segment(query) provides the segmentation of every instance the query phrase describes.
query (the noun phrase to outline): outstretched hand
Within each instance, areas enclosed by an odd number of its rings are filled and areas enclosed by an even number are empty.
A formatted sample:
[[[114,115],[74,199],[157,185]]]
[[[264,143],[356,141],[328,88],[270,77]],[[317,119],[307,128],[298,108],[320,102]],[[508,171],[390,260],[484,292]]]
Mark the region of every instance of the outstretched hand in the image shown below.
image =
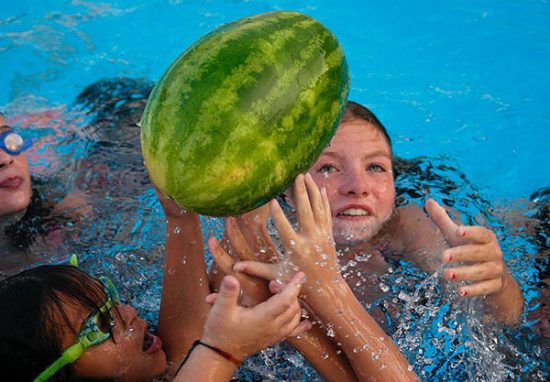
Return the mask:
[[[502,291],[506,287],[507,271],[500,246],[494,233],[488,229],[480,226],[459,226],[450,218],[445,209],[436,202],[430,198],[425,206],[430,218],[440,230],[451,247],[443,252],[441,258],[443,263],[450,263],[454,266],[445,270],[444,276],[446,280],[457,281],[468,281],[472,283],[458,288],[458,293],[463,296],[477,296],[494,294]],[[461,262],[465,265],[456,265]]]
[[[297,299],[305,278],[304,273],[297,273],[287,286],[279,293],[252,308],[246,308],[238,305],[240,290],[240,285],[237,279],[231,276],[224,277],[221,285],[220,292],[207,296],[206,302],[213,305],[206,322],[203,337],[203,341],[224,351],[241,360],[267,347],[275,344],[289,337],[295,336],[311,328],[311,323],[307,320],[301,321],[301,309]]]
[[[324,282],[330,282],[339,277],[337,258],[332,236],[332,224],[330,206],[325,191],[320,191],[310,175],[298,175],[295,181],[293,192],[296,200],[297,216],[299,227],[297,231],[293,228],[276,200],[270,201],[270,208],[274,223],[286,250],[282,259],[275,264],[271,264],[254,261],[243,261],[236,263],[233,267],[234,271],[243,272],[269,280],[277,279],[285,282],[289,279],[299,270],[305,272],[308,278],[307,285],[313,287],[313,283]]]

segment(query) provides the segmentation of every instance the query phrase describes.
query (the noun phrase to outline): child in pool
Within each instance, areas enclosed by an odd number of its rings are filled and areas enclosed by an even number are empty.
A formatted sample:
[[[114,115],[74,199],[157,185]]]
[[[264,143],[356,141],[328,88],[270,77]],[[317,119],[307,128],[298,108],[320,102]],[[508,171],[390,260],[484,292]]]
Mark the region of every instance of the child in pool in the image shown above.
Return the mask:
[[[277,291],[286,281],[293,277],[297,269],[305,270],[307,278],[303,286],[301,296],[314,317],[333,330],[332,340],[338,344],[350,363],[352,371],[348,370],[346,362],[331,372],[326,370],[326,365],[319,365],[319,359],[310,360],[328,380],[370,381],[374,380],[387,381],[415,381],[417,378],[410,365],[397,346],[362,306],[340,273],[337,256],[332,237],[332,221],[329,202],[326,191],[320,191],[309,174],[297,176],[294,185],[298,224],[300,228],[297,232],[287,219],[277,201],[271,201],[270,208],[276,228],[286,249],[286,259],[275,264],[271,264],[250,260],[235,262],[214,238],[209,241],[211,253],[224,272],[247,278],[239,271],[268,280],[278,280],[269,284],[270,291]],[[228,234],[233,248],[240,257],[246,259],[253,259],[255,255],[252,247],[248,246],[243,232],[237,226],[234,220],[228,220]],[[345,369],[345,374],[338,376],[339,369]],[[305,347],[298,345],[299,350]]]
[[[59,231],[62,224],[76,215],[87,213],[85,200],[80,192],[73,192],[58,202],[45,202],[36,187],[40,181],[31,177],[28,158],[24,152],[31,146],[31,141],[7,124],[2,114],[0,114],[0,249],[0,275],[12,273],[29,262],[29,258],[24,256],[37,241],[38,236],[43,239],[40,244],[44,243],[50,250],[61,243]]]
[[[391,141],[384,127],[369,110],[358,104],[349,101],[343,120],[331,142],[309,172],[317,185],[325,188],[332,213],[333,225],[332,232],[339,258],[343,264],[358,257],[369,260],[358,262],[356,272],[351,272],[346,281],[353,289],[358,280],[357,274],[384,274],[390,269],[388,258],[394,256],[413,261],[424,269],[435,271],[442,262],[452,265],[444,271],[444,278],[453,282],[467,281],[471,283],[457,287],[459,294],[465,297],[484,296],[487,312],[499,322],[505,324],[512,324],[518,321],[523,308],[523,297],[517,283],[507,269],[498,243],[494,234],[486,228],[459,226],[449,218],[445,210],[432,200],[425,203],[429,218],[416,203],[396,208]],[[272,262],[276,252],[265,227],[268,215],[266,206],[227,223],[227,232],[231,237],[231,231],[240,230],[249,250],[244,252],[260,254],[255,257],[250,256],[243,258]],[[366,295],[358,295],[363,304],[371,304],[377,296],[368,294],[378,289],[373,283],[372,288],[366,288]],[[234,269],[255,274],[259,264],[245,263],[236,265]],[[321,355],[327,349],[318,351],[313,357],[304,354],[319,371],[322,366]],[[295,204],[292,193],[288,193],[291,204]],[[238,248],[234,248],[236,253],[243,252]],[[312,270],[300,269],[308,273]],[[329,352],[332,358],[335,352]]]
[[[210,295],[200,280],[206,276],[206,272],[188,272],[181,260],[182,256],[191,259],[201,247],[200,226],[197,215],[180,209],[171,202],[161,197],[166,212],[168,228],[181,226],[182,235],[166,236],[167,267],[174,262],[181,264],[165,280],[159,326],[162,341],[147,332],[145,321],[137,317],[135,309],[119,302],[115,286],[106,278],[94,279],[76,267],[68,265],[48,265],[24,271],[0,282],[0,362],[4,375],[9,375],[11,381],[88,380],[147,381],[164,373],[167,360],[180,369],[175,377],[175,381],[228,381],[243,358],[286,337],[295,335],[309,328],[309,321],[300,321],[301,311],[297,298],[304,275],[299,273],[282,292],[253,308],[238,307],[239,282],[232,277],[224,278],[219,294]],[[178,296],[178,288],[191,289]],[[193,351],[189,354],[192,342],[198,340]],[[187,352],[188,359],[181,364]]]

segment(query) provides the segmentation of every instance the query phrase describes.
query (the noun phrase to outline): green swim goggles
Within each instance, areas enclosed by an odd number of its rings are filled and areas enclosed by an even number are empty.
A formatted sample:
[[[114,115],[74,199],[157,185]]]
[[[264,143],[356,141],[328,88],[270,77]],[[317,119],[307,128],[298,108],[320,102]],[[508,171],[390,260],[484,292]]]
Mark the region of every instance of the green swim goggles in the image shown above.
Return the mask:
[[[110,338],[113,335],[111,330],[114,325],[114,319],[112,310],[116,303],[120,302],[118,293],[113,283],[107,277],[101,276],[99,279],[103,285],[105,293],[107,297],[105,302],[97,311],[93,311],[84,322],[79,334],[76,342],[64,351],[61,356],[37,377],[33,382],[43,382],[48,380],[62,368],[67,365],[76,362],[82,355],[86,349],[103,342]],[[109,327],[107,331],[101,329],[102,317],[109,317]]]

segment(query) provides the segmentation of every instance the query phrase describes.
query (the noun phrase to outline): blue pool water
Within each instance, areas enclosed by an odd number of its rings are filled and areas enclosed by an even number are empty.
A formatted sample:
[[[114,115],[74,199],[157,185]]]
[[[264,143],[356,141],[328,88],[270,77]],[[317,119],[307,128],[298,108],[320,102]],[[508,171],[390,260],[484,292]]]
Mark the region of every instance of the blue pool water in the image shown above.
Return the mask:
[[[88,185],[96,216],[109,216],[86,224],[87,232],[73,231],[57,258],[63,258],[71,252],[81,252],[85,268],[95,273],[108,273],[120,283],[126,296],[153,324],[160,297],[163,249],[163,221],[154,192],[140,180],[143,175],[140,158],[127,155],[128,163],[120,165],[120,142],[134,138],[113,132],[106,138],[91,127],[100,118],[75,99],[89,85],[101,79],[121,76],[145,80],[129,87],[149,86],[186,47],[219,25],[249,15],[275,10],[296,10],[312,16],[331,28],[345,49],[352,78],[350,98],[373,108],[393,137],[395,153],[404,158],[427,156],[422,169],[430,168],[459,185],[454,190],[444,190],[444,181],[411,176],[400,180],[403,187],[428,188],[437,199],[451,199],[473,224],[484,214],[484,222],[497,232],[511,270],[522,284],[529,311],[537,311],[540,294],[538,270],[541,260],[524,254],[541,250],[540,243],[529,238],[514,222],[533,213],[533,205],[526,201],[533,192],[550,185],[549,145],[550,141],[550,116],[547,102],[550,86],[550,4],[545,0],[431,1],[333,1],[145,0],[97,2],[77,0],[24,1],[4,3],[0,10],[0,109],[19,127],[28,128],[36,143],[30,155],[34,173],[42,177],[54,176],[64,192],[79,182]],[[529,330],[534,324],[528,318],[518,332],[502,333],[491,327],[479,334],[474,329],[479,322],[456,317],[453,309],[469,312],[472,306],[461,306],[452,295],[437,299],[435,276],[423,274],[405,264],[395,273],[380,281],[382,285],[400,286],[403,279],[409,279],[408,287],[390,288],[386,302],[403,306],[408,315],[393,328],[394,337],[425,380],[545,380],[550,376],[544,358],[549,349]],[[279,349],[262,353],[247,368],[242,377],[259,380],[319,380],[314,371],[301,367],[304,361],[296,355],[283,362],[286,352]],[[205,219],[206,234],[219,234],[219,221]],[[423,306],[416,304],[419,295],[428,296]],[[408,194],[407,198],[422,201],[423,195]],[[471,355],[482,370],[473,370]],[[95,144],[110,139],[118,145]],[[417,280],[420,288],[412,288],[411,280]],[[466,332],[464,339],[455,337],[457,332]],[[272,366],[272,358],[282,361]],[[431,313],[424,316],[426,305]]]

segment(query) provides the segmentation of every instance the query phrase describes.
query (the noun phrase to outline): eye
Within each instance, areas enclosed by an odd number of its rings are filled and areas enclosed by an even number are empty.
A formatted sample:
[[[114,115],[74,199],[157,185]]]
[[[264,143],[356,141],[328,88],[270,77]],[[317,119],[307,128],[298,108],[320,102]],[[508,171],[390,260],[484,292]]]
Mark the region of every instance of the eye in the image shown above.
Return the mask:
[[[318,172],[325,174],[330,174],[336,171],[337,170],[336,167],[331,164],[323,164],[318,170]]]
[[[368,171],[373,172],[386,172],[386,170],[384,166],[380,164],[376,163],[371,163],[373,164],[369,164],[368,169]]]

